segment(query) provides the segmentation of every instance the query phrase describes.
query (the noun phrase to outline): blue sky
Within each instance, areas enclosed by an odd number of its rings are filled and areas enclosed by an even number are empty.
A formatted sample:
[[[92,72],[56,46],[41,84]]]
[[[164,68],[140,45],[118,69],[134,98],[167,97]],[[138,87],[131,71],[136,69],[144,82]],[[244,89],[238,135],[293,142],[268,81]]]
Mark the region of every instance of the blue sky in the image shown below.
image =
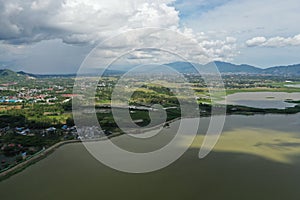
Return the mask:
[[[111,0],[58,0],[54,1],[48,0],[33,0],[29,1],[15,0],[8,1],[0,0],[0,68],[9,68],[15,70],[22,70],[35,73],[75,73],[84,59],[97,44],[114,35],[137,28],[150,27],[159,27],[174,30],[197,42],[205,55],[203,62],[213,60],[220,60],[239,64],[245,63],[264,68],[271,66],[300,63],[299,53],[300,49],[300,28],[298,24],[300,20],[300,2],[296,0],[279,1],[275,0],[189,0],[159,0],[155,1],[145,0],[131,0],[127,1]],[[120,49],[109,47],[102,52],[105,57],[114,57]],[[137,59],[141,56],[145,57],[145,52],[140,55],[134,55]],[[131,41],[132,45],[136,42],[143,42],[143,37],[138,41]]]

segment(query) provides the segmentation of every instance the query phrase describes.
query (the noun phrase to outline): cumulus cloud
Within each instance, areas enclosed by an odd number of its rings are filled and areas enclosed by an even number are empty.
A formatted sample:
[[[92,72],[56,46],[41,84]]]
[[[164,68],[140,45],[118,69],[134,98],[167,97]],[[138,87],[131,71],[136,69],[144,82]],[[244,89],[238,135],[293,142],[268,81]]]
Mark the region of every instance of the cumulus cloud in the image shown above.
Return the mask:
[[[194,28],[194,30],[210,30],[220,32],[225,31],[231,35],[240,39],[246,40],[248,38],[254,37],[258,35],[268,35],[272,34],[277,35],[284,35],[299,33],[299,27],[292,24],[292,22],[300,21],[300,12],[298,12],[300,5],[298,0],[287,0],[283,1],[273,0],[263,0],[265,1],[257,0],[211,0],[216,3],[212,3],[209,1],[196,1],[201,3],[192,3],[195,1],[189,0],[180,0],[184,7],[188,6],[190,8],[183,8],[183,10],[192,10],[190,17],[183,19],[185,23]],[[203,2],[207,2],[208,6],[201,6]],[[190,2],[188,4],[184,2]],[[179,9],[181,9],[180,5]]]
[[[200,41],[200,46],[202,46],[208,54],[208,57],[212,59],[212,60],[216,60],[229,61],[239,53],[237,50],[236,39],[237,38],[231,37],[226,37],[226,39],[224,40],[205,40],[201,42]]]
[[[166,29],[140,29],[132,30],[102,43],[97,48],[97,56],[89,65],[96,68],[99,67],[100,63],[105,66],[109,64],[114,59],[121,59],[122,56],[122,62],[130,65],[152,63],[158,63],[162,64],[176,61],[184,59],[193,62],[205,64],[215,60],[230,61],[233,57],[237,55],[236,39],[232,37],[228,37],[223,40],[207,39],[203,40],[203,33],[196,33],[189,29],[186,28],[182,30],[178,29],[173,31]]]
[[[79,45],[95,44],[117,34],[143,27],[156,27],[170,29],[177,32],[190,40],[190,42],[182,41],[180,49],[189,49],[183,52],[187,58],[191,58],[203,63],[215,60],[219,60],[230,61],[236,54],[236,39],[233,37],[226,37],[217,39],[211,38],[203,32],[196,32],[190,29],[180,25],[179,13],[174,6],[174,0],[162,0],[158,1],[146,0],[132,0],[128,1],[112,0],[47,0],[33,0],[29,1],[17,0],[9,0],[11,1],[0,0],[0,40],[3,44],[24,45],[33,44],[47,40],[60,40],[66,44]],[[163,37],[157,33],[146,33],[137,38],[133,35],[127,34],[126,39],[121,42],[106,43],[106,46],[101,50],[103,59],[107,59],[117,56],[125,47],[134,46],[141,44],[151,46],[154,42],[161,45],[162,49],[166,45],[171,49],[175,50],[180,48],[172,43],[177,40],[171,35],[168,37]],[[149,56],[149,52],[137,51],[127,58],[132,62],[138,60],[156,60],[159,54]],[[200,46],[202,52],[195,52],[192,47],[191,41]]]
[[[173,7],[169,6],[172,0],[165,0],[154,2],[147,0],[133,0],[129,1],[109,0],[104,0],[100,1],[96,0],[34,0],[30,1],[16,0],[7,1],[0,0],[0,40],[15,44],[36,42],[49,39],[61,39],[65,42],[74,44],[79,43],[93,42],[108,36],[116,32],[138,27],[147,26],[151,26],[169,28],[177,27],[179,20],[178,13]]]
[[[265,43],[267,39],[264,37],[256,37],[254,38],[253,38],[249,40],[246,41],[247,46],[251,47],[254,46],[258,46],[264,43],[264,41]]]
[[[267,39],[264,37],[256,37],[246,41],[246,45],[250,47],[260,46],[265,47],[277,47],[296,46],[300,46],[300,34],[297,35],[293,37],[282,37],[278,36]]]

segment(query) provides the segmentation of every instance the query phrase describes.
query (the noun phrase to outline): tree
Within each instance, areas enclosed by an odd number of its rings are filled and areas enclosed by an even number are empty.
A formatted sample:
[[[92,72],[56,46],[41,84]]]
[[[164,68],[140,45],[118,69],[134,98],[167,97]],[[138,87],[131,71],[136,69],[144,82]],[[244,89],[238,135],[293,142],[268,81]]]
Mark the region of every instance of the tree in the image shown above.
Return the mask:
[[[69,126],[74,126],[75,122],[74,124],[74,119],[72,117],[68,117],[66,120],[66,124]]]

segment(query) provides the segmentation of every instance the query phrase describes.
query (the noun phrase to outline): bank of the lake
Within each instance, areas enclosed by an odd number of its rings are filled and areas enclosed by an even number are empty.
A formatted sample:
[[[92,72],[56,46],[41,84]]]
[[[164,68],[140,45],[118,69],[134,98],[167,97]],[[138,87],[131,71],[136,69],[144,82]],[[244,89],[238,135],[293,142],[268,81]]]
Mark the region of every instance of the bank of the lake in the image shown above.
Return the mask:
[[[36,154],[23,161],[19,163],[14,166],[8,168],[0,173],[0,181],[1,181],[23,170],[27,167],[44,158],[48,155],[50,154],[58,148],[66,144],[82,142],[79,140],[68,140],[66,141],[62,141],[58,143],[57,143],[50,147],[44,150],[42,150]]]
[[[0,172],[0,181],[4,180],[15,174],[20,172],[23,170],[27,167],[39,161],[55,151],[58,148],[64,145],[74,143],[78,143],[82,142],[82,141],[78,139],[73,139],[75,140],[67,140],[59,142],[46,149],[42,150],[34,155],[19,163],[13,166],[11,166],[4,170]],[[109,139],[123,135],[123,133],[114,133],[111,135],[96,139],[90,139],[83,140],[86,142],[91,142],[99,140],[104,140]],[[160,124],[156,126],[148,128],[147,130],[150,131],[164,126],[165,125],[169,126],[169,124],[174,122],[180,119],[181,118],[176,118],[174,119],[169,121],[163,124]],[[135,130],[127,133],[135,134],[139,134],[140,132]]]

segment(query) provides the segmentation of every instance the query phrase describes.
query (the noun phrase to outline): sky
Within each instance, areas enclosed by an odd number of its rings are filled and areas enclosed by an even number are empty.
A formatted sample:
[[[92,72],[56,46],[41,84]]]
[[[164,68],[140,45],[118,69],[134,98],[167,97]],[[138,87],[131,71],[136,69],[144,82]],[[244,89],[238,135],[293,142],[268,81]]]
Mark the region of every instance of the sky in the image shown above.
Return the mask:
[[[131,0],[124,1],[116,0],[11,0],[0,0],[0,68],[6,68],[18,71],[22,70],[27,72],[43,74],[50,73],[75,73],[91,50],[110,38],[123,33],[122,40],[101,46],[101,56],[100,63],[116,57],[129,47],[133,48],[137,46],[150,47],[162,45],[168,45],[169,49],[178,49],[179,44],[173,45],[174,41],[179,41],[180,48],[179,52],[188,59],[202,63],[217,60],[239,64],[248,64],[263,68],[274,66],[285,65],[300,63],[300,28],[298,24],[300,20],[300,0],[287,0],[283,1],[273,0]],[[176,61],[176,58],[151,52],[139,50],[131,53],[124,61],[123,65],[135,64],[141,61],[152,62],[157,61],[159,56],[161,62],[167,62]],[[155,27],[173,31],[181,35],[171,34],[156,34],[155,39],[148,39],[144,31],[143,33],[134,30],[149,27]],[[183,36],[199,46],[196,53],[190,42],[183,42]]]

